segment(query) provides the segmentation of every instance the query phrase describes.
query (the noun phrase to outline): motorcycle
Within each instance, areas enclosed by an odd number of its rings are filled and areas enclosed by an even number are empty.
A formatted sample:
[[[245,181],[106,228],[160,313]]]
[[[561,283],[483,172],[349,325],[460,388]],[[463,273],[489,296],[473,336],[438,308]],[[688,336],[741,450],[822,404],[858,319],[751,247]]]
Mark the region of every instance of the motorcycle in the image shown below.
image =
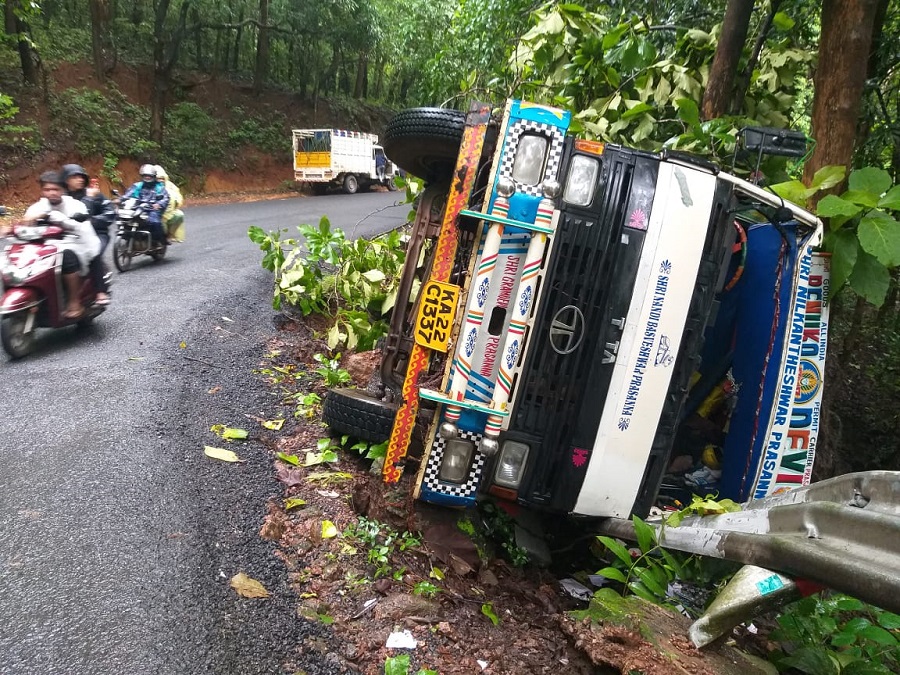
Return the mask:
[[[119,205],[115,224],[116,230],[113,248],[113,260],[116,267],[120,272],[127,272],[131,267],[133,258],[143,255],[148,255],[155,261],[161,260],[165,257],[168,245],[166,242],[159,243],[153,241],[149,226],[149,208],[134,196],[122,200]]]
[[[66,237],[63,229],[42,219],[29,225],[14,225],[11,240],[0,252],[0,276],[3,290],[0,299],[0,342],[9,356],[14,359],[25,357],[35,349],[37,328],[59,328],[71,325],[85,327],[106,310],[106,305],[99,305],[95,302],[97,294],[90,276],[83,279],[80,293],[85,312],[78,320],[63,316],[66,305],[62,275],[62,250],[54,243]]]

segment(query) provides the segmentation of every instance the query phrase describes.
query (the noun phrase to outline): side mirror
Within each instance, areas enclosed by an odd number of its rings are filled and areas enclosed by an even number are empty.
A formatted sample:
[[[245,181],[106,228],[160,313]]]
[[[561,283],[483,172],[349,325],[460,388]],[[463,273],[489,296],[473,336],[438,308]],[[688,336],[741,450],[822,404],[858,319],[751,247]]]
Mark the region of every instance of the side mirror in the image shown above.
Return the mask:
[[[5,206],[0,205],[0,216],[5,216],[7,213]]]
[[[118,197],[119,195],[119,191],[115,189],[111,190],[111,192],[112,195]]]

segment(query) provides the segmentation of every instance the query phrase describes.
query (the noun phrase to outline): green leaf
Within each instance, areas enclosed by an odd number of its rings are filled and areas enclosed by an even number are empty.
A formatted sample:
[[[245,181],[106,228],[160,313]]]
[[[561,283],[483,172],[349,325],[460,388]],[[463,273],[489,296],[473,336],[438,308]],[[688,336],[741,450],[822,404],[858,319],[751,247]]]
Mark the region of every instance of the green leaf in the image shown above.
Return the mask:
[[[890,632],[879,626],[871,625],[859,631],[859,637],[875,642],[878,644],[886,646],[892,646],[897,645],[898,642],[896,637]]]
[[[627,549],[617,541],[607,536],[598,536],[598,540],[612,553],[622,562],[629,567],[633,564],[633,560]]]
[[[408,675],[410,664],[410,658],[409,654],[402,654],[397,656],[386,658],[384,665],[384,671],[385,675]]]
[[[878,202],[878,207],[880,208],[892,210],[900,210],[900,185],[896,185],[889,190]]]
[[[867,167],[851,172],[849,177],[848,186],[851,191],[861,191],[869,193],[877,197],[885,193],[891,186],[893,182],[889,173],[883,169],[872,167]]]
[[[896,630],[900,629],[900,616],[890,612],[884,612],[878,614],[877,619],[878,624],[884,628],[890,630]]]
[[[297,497],[291,497],[284,500],[284,506],[285,510],[289,510],[306,505],[306,501],[304,499]]]
[[[233,463],[242,461],[234,452],[225,449],[208,446],[204,446],[204,454],[209,457],[223,461]]]
[[[880,210],[872,210],[865,214],[860,221],[858,232],[859,243],[865,251],[876,258],[880,263],[888,267],[900,264],[900,224],[892,217]]]
[[[275,454],[278,459],[294,466],[299,466],[300,462],[299,458],[295,455],[291,454],[287,454],[283,452],[279,452]]]
[[[684,567],[676,557],[676,556],[661,547],[660,552],[664,560],[673,571],[677,578],[685,578]]]
[[[859,250],[859,242],[855,232],[848,229],[842,229],[828,233],[826,240],[829,249],[832,253],[831,268],[831,278],[832,292],[839,290],[848,280],[857,261]]]
[[[836,596],[834,599],[836,608],[842,611],[862,611],[865,607],[865,603],[855,598],[847,596]]]
[[[870,662],[866,659],[857,657],[845,665],[841,671],[841,675],[892,675],[893,671],[881,663],[874,661]]]
[[[855,190],[848,190],[841,195],[842,199],[867,208],[876,208],[879,199],[878,195],[867,191]]]
[[[654,110],[654,107],[648,104],[639,101],[638,104],[626,111],[621,118],[623,120],[634,118],[646,112]]]
[[[817,204],[816,215],[823,217],[831,217],[841,215],[851,217],[856,215],[861,211],[861,207],[834,195],[827,195]]]
[[[597,574],[617,582],[624,583],[626,582],[626,578],[623,572],[617,568],[611,567],[605,567],[597,572]]]
[[[676,101],[676,105],[678,109],[678,117],[691,126],[699,126],[700,124],[699,109],[697,103],[691,99],[681,98]]]
[[[380,270],[369,270],[363,273],[362,276],[372,283],[381,283],[386,279],[386,275]]]
[[[804,204],[813,192],[809,189],[799,180],[794,180],[790,181],[771,185],[771,190],[781,197],[797,204]]]
[[[484,603],[481,607],[482,614],[489,618],[493,625],[499,625],[500,620],[495,612],[491,603]]]
[[[841,165],[830,165],[820,168],[814,175],[810,188],[817,190],[825,190],[836,186],[842,182],[846,175],[845,167]]]
[[[831,641],[831,645],[837,647],[847,646],[852,644],[856,641],[857,635],[854,631],[845,629],[841,632],[834,635]]]
[[[643,568],[635,568],[633,571],[638,578],[642,581],[644,585],[656,598],[661,599],[665,598],[666,594],[666,590],[658,581],[654,576],[649,569]]]
[[[839,675],[839,667],[829,655],[825,648],[818,646],[814,647],[804,646],[797,649],[792,655],[782,659],[779,663],[780,668],[786,666],[794,668],[808,675]]]
[[[637,596],[644,600],[653,604],[659,604],[659,598],[649,591],[642,581],[635,581],[628,584],[629,589]]]
[[[861,249],[858,254],[858,258],[849,279],[849,283],[852,289],[875,306],[880,307],[884,302],[890,283],[890,274],[887,268],[876,259]]]
[[[789,31],[794,27],[795,23],[793,19],[784,12],[777,12],[773,18],[773,24],[777,30],[784,31]]]
[[[656,546],[656,535],[654,529],[637,516],[633,516],[632,520],[635,530],[636,535],[641,552],[646,554]]]

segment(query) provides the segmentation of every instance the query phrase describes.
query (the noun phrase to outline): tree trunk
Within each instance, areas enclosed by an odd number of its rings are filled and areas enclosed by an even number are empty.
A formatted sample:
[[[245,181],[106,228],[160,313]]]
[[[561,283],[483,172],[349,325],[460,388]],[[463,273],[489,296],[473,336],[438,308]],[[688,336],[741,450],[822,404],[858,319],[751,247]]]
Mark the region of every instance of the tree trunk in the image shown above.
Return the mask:
[[[268,20],[269,0],[259,0],[259,20],[257,46],[256,60],[254,78],[254,90],[257,94],[263,89],[268,72],[269,50],[269,39]]]
[[[105,48],[110,44],[109,35],[109,6],[107,0],[90,0],[91,29],[92,43],[92,53],[95,76],[99,82],[103,83],[106,78]]]
[[[859,118],[878,0],[822,0],[821,33],[817,66],[814,78],[814,95],[812,119],[812,135],[817,141],[809,162],[805,165],[803,179],[808,185],[818,169],[830,165],[851,166],[856,134],[856,126]],[[834,189],[838,191],[843,187],[838,186]],[[815,197],[821,198],[822,192]]]
[[[15,37],[24,81],[30,85],[39,85],[39,75],[35,55],[27,36],[29,29],[28,24],[15,13],[18,0],[7,0],[4,4],[4,27],[7,34]]]
[[[204,57],[203,48],[203,29],[198,26],[201,22],[200,15],[196,8],[191,9],[192,22],[198,27],[195,30],[194,39],[195,63],[199,70],[203,71],[207,70]]]
[[[357,99],[362,99],[366,97],[367,83],[367,59],[364,53],[360,53],[357,64],[356,80],[354,86],[353,97]]]
[[[740,115],[747,94],[754,70],[758,62],[761,51],[782,1],[783,0],[771,0],[769,11],[758,33],[752,52],[744,70],[735,87],[730,109],[731,114]]]
[[[232,69],[233,73],[237,74],[239,67],[239,63],[240,47],[242,35],[242,25],[244,18],[243,8],[239,16],[238,28],[237,26],[234,42],[233,63]]]
[[[163,137],[163,133],[165,109],[165,95],[168,88],[167,74],[165,67],[165,26],[170,0],[157,0],[154,27],[153,58],[154,62],[154,76],[152,84],[151,101],[150,140],[161,146]]]
[[[729,0],[726,11],[720,36],[715,53],[702,103],[702,117],[707,120],[723,115],[728,111],[733,95],[733,88],[738,66],[749,28],[749,22],[754,6],[754,0]]]

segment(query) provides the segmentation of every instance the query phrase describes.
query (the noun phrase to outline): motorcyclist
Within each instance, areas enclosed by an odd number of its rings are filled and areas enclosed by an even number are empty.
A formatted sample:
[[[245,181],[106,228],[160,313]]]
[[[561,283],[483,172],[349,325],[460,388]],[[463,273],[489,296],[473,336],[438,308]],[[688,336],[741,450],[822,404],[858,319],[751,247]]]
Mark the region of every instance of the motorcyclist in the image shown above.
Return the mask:
[[[95,302],[100,305],[109,304],[110,300],[106,279],[107,269],[102,257],[110,239],[109,227],[115,221],[116,213],[115,206],[97,187],[89,187],[89,175],[82,166],[75,164],[67,164],[62,167],[62,176],[66,183],[69,196],[81,201],[85,206],[90,217],[90,221],[101,243],[100,253],[91,261],[90,271],[97,293]]]
[[[170,197],[163,183],[159,181],[156,166],[149,164],[145,164],[140,167],[141,180],[132,185],[126,193],[123,198],[135,198],[148,209],[148,223],[152,240],[160,245],[165,245],[166,237],[162,222],[162,217],[168,206]]]
[[[62,228],[66,236],[55,245],[62,253],[62,276],[67,298],[66,310],[62,313],[65,319],[78,320],[85,312],[80,300],[82,276],[86,276],[91,259],[100,253],[101,242],[88,220],[87,209],[82,202],[64,194],[65,184],[60,174],[54,171],[42,173],[39,179],[42,198],[27,209],[24,215],[25,222],[33,222],[43,219]]]
[[[157,176],[158,180],[163,183],[165,188],[169,195],[170,199],[169,204],[162,217],[163,225],[169,242],[184,242],[184,214],[180,207],[183,205],[184,200],[180,190],[169,178],[168,174],[162,166],[156,164]]]

